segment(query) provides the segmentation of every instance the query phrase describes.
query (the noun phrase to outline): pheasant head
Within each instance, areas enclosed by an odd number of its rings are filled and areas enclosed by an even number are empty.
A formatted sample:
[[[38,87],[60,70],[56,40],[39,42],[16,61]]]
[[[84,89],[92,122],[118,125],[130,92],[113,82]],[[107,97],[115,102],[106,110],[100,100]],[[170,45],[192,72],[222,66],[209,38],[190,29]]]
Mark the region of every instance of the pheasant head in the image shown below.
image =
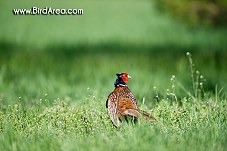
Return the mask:
[[[129,73],[124,72],[122,73],[119,74],[119,73],[116,74],[117,78],[114,84],[115,86],[116,87],[120,85],[123,86],[127,86],[127,84],[125,83],[127,83],[129,78],[132,78],[127,74]]]

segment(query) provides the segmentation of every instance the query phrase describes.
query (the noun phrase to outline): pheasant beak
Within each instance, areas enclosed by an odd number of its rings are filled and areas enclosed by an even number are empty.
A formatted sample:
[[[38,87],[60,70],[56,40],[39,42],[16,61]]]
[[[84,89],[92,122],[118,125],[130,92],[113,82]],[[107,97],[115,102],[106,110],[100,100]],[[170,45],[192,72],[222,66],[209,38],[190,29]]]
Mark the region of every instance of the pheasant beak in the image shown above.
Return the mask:
[[[132,79],[132,77],[130,75],[126,76],[130,79]]]

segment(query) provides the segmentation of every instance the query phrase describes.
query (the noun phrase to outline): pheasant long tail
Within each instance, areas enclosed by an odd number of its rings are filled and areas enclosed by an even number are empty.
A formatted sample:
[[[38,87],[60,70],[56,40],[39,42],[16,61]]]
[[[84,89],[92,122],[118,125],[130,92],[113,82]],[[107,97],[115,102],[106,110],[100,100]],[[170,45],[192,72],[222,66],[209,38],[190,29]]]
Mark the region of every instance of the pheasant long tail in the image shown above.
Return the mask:
[[[153,116],[147,112],[139,109],[138,111],[139,111],[141,115],[142,115],[148,119],[153,121],[157,121],[157,119]]]

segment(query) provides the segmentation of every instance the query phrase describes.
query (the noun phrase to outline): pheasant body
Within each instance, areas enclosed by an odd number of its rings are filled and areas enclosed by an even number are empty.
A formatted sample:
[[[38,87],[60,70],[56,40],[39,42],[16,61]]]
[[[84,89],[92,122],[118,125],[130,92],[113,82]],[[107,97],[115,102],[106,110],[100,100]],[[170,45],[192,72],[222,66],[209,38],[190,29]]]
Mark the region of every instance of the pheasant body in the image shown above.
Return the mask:
[[[120,127],[121,122],[120,121],[123,117],[128,115],[137,118],[141,117],[142,115],[151,120],[156,120],[155,118],[148,113],[139,109],[137,103],[137,102],[134,96],[128,87],[126,83],[128,82],[128,78],[131,77],[126,73],[122,73],[120,74],[116,74],[117,76],[116,82],[114,83],[115,87],[114,91],[109,95],[107,100],[106,103],[106,107],[109,114],[110,118],[115,126],[118,127]]]

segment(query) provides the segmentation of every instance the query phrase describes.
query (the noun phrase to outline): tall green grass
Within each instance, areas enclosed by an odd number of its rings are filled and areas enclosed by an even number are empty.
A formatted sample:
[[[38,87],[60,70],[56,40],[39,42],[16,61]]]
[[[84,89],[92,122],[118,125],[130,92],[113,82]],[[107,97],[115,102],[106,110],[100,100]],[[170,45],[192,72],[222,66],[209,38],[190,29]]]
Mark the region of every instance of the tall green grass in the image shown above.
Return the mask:
[[[226,100],[203,102],[198,102],[194,103],[186,99],[180,106],[175,103],[171,104],[167,100],[162,100],[156,106],[152,113],[158,118],[159,122],[155,124],[150,123],[146,121],[141,121],[135,125],[127,125],[125,122],[120,129],[114,128],[103,108],[99,102],[95,102],[87,104],[82,107],[74,104],[68,104],[59,100],[56,104],[51,107],[46,107],[42,105],[45,109],[40,110],[40,105],[32,108],[24,108],[20,105],[8,106],[1,115],[1,130],[0,135],[1,143],[0,150],[87,150],[148,150],[152,149],[157,150],[216,150],[225,150],[226,146]],[[97,101],[93,99],[88,101]]]
[[[195,92],[201,89],[193,89],[193,83],[197,82],[196,77],[189,80],[196,70],[196,65],[190,72],[190,65],[194,64],[190,55],[189,57],[190,63],[185,56],[185,62],[186,70],[180,71],[187,79],[188,83],[180,79],[182,74],[178,74],[178,70],[173,71],[175,75],[170,79],[171,75],[167,69],[160,69],[155,63],[151,61],[149,56],[129,55],[130,59],[123,55],[111,54],[82,55],[77,57],[70,58],[48,56],[48,53],[39,56],[29,52],[11,56],[12,59],[5,62],[1,69],[0,135],[1,144],[0,150],[114,150],[183,150],[225,150],[226,146],[226,96],[225,91],[217,87],[214,93],[210,92],[205,89],[203,97],[196,97]],[[129,86],[135,95],[141,108],[148,111],[158,118],[158,123],[152,123],[141,120],[135,125],[128,124],[124,121],[120,129],[116,129],[112,124],[106,112],[105,106],[105,102],[108,95],[113,89],[113,83],[115,79],[115,71],[128,71],[134,78],[129,82]]]

